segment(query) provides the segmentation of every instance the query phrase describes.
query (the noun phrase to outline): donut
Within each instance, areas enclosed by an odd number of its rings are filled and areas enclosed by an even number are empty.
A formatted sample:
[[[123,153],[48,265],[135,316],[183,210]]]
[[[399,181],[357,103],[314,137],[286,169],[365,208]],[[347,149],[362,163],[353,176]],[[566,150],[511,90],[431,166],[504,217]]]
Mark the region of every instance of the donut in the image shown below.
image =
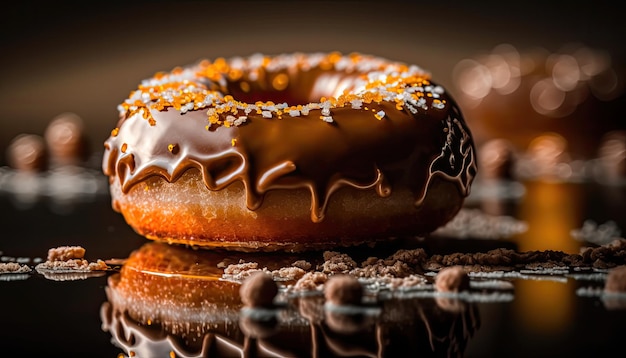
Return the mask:
[[[450,220],[461,208],[476,174],[475,151],[471,133],[458,107],[443,87],[432,81],[430,74],[419,67],[366,54],[330,53],[254,54],[246,57],[216,58],[158,73],[142,82],[119,107],[120,119],[104,144],[103,171],[109,178],[112,206],[136,232],[149,239],[200,247],[244,251],[303,251],[374,243],[402,236],[427,234]]]

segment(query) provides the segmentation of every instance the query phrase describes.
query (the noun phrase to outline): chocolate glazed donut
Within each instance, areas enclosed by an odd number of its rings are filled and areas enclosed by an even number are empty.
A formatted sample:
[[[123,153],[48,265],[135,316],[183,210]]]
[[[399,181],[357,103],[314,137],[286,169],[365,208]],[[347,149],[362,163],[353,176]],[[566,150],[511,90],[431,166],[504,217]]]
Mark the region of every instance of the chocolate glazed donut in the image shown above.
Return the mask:
[[[476,173],[476,164],[472,137],[454,100],[420,68],[367,55],[330,53],[326,54],[288,54],[271,57],[262,55],[205,61],[146,79],[119,108],[121,119],[105,143],[103,170],[109,176],[113,208],[121,213],[134,230],[148,238],[167,242],[245,251],[296,251],[362,244],[400,236],[425,234],[448,222],[460,209]]]

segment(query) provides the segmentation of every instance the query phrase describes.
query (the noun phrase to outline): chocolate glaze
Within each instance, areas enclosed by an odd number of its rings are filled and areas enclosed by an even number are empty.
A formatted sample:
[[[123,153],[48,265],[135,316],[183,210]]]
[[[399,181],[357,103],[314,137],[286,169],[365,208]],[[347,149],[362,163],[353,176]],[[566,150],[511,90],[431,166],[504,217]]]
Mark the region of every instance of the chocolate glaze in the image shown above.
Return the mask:
[[[351,65],[340,67],[341,61],[329,61],[330,55],[317,62],[311,60],[314,56],[295,55],[290,57],[266,59],[265,65],[253,67],[251,59],[229,59],[229,75],[215,76],[218,60],[207,68],[206,62],[188,68],[194,88],[203,88],[212,95],[223,96],[230,94],[238,101],[253,103],[258,100],[279,103],[285,102],[290,106],[318,102],[322,103],[322,108],[312,107],[296,116],[287,115],[288,108],[272,112],[270,119],[258,106],[251,112],[240,107],[219,115],[218,125],[211,120],[210,112],[227,101],[214,102],[205,107],[186,110],[175,104],[151,108],[157,101],[153,98],[138,105],[136,99],[127,100],[121,110],[121,120],[106,143],[102,169],[112,180],[119,179],[123,193],[150,176],[160,176],[173,183],[189,168],[200,169],[206,187],[211,190],[220,190],[239,180],[245,185],[248,209],[254,210],[261,206],[264,194],[271,190],[305,188],[311,193],[311,220],[317,222],[322,221],[332,193],[345,186],[366,190],[374,190],[382,197],[389,196],[395,186],[409,186],[414,193],[416,205],[420,205],[432,177],[439,176],[456,182],[461,193],[467,195],[476,170],[473,142],[460,112],[453,100],[423,72],[376,58],[340,57]],[[428,86],[440,92],[425,91],[419,106],[402,105],[389,98],[377,98],[359,107],[342,104],[330,106],[331,121],[322,120],[330,111],[323,109],[324,97],[339,97],[344,89],[353,94],[359,89],[361,76],[376,71],[389,75],[394,71],[420,77],[406,86]],[[226,115],[245,118],[245,123],[238,125],[224,125]],[[237,63],[248,60],[240,74],[232,75]],[[151,81],[160,85],[169,81],[158,75]],[[168,74],[173,78],[179,75],[180,68]],[[382,119],[376,118],[377,114],[385,113]],[[212,92],[216,88],[223,92]]]

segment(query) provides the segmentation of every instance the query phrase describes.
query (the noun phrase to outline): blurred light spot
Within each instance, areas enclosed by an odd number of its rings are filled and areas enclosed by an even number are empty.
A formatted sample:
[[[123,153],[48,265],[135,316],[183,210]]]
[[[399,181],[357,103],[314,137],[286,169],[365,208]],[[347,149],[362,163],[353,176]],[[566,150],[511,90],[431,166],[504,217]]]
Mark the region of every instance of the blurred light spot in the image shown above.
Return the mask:
[[[570,91],[575,89],[581,79],[580,71],[578,63],[574,57],[569,55],[559,55],[554,57],[554,62],[552,65],[552,79],[556,87],[564,91]]]
[[[453,77],[458,87],[462,92],[464,94],[474,99],[483,98],[488,95],[491,90],[493,81],[491,73],[487,67],[477,61],[469,59],[463,59],[453,68]]]
[[[548,115],[557,110],[562,105],[565,100],[565,93],[554,85],[554,82],[548,79],[543,79],[535,84],[532,88],[529,96],[532,107],[540,114]]]
[[[613,69],[609,69],[591,78],[589,82],[590,89],[594,96],[601,100],[606,101],[612,100],[618,96],[621,92],[621,87],[618,78],[617,73]]]

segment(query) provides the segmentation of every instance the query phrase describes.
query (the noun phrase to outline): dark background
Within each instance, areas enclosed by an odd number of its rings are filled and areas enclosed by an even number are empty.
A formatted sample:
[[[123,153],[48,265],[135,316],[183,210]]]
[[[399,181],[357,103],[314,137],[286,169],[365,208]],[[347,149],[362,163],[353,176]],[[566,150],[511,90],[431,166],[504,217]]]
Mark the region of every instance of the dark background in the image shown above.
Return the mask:
[[[509,43],[522,50],[540,46],[554,52],[568,44],[575,43],[610,52],[615,67],[625,68],[626,49],[623,43],[626,28],[622,13],[611,1],[575,1],[554,3],[546,1],[529,0],[512,2],[436,1],[208,1],[186,2],[163,1],[93,2],[44,2],[16,1],[3,5],[0,16],[0,165],[6,163],[5,150],[11,139],[21,133],[43,134],[47,123],[60,112],[74,112],[86,121],[88,138],[94,151],[99,151],[117,120],[117,107],[139,83],[156,72],[191,63],[200,59],[252,54],[256,52],[267,54],[300,51],[358,51],[416,64],[430,71],[439,82],[454,92],[451,75],[453,67],[459,60],[490,51],[498,44]]]

